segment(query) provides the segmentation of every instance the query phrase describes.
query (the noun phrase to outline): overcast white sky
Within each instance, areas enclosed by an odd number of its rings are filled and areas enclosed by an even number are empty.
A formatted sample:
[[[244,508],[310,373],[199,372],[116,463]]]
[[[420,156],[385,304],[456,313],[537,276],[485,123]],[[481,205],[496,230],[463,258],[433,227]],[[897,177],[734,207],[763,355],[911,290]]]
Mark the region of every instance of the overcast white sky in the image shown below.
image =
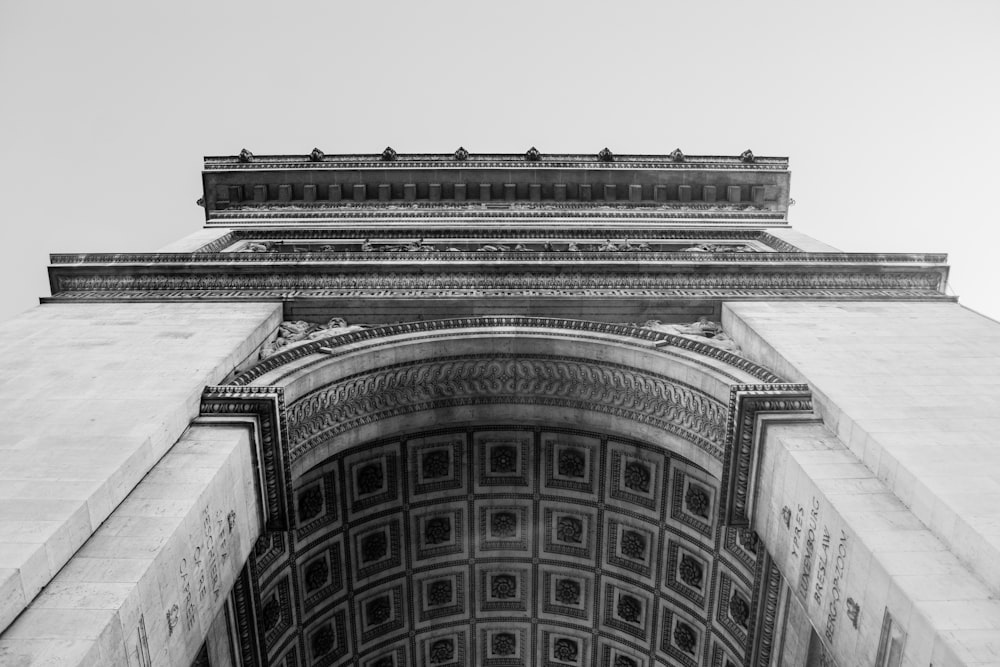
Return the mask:
[[[595,152],[606,145],[617,153],[737,154],[749,146],[757,154],[791,157],[794,227],[847,251],[948,252],[952,266],[951,287],[967,305],[1000,320],[997,191],[1000,180],[1000,3],[993,0],[786,2],[396,2],[20,2],[0,0],[0,178],[6,251],[1,267],[0,319],[8,319],[48,293],[45,269],[48,252],[136,252],[154,250],[199,228],[201,156],[236,153],[244,145],[255,153],[380,152],[388,144],[400,152],[452,152],[459,144],[474,152],[520,152],[535,144],[542,152]]]

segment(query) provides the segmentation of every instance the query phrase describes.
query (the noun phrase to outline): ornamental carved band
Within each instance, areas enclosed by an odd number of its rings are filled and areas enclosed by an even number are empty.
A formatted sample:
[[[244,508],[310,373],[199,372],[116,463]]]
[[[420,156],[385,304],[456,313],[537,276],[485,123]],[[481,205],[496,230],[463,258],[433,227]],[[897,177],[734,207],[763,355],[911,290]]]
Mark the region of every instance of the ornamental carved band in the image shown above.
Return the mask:
[[[580,272],[544,273],[479,273],[457,272],[422,273],[308,273],[294,272],[258,274],[214,272],[179,274],[161,273],[58,275],[55,280],[57,292],[90,292],[193,290],[259,290],[300,291],[333,290],[352,292],[375,290],[407,291],[412,290],[460,290],[595,290],[599,291],[684,289],[695,290],[736,289],[807,289],[914,290],[937,291],[943,278],[937,272],[827,273],[787,272],[735,273],[584,273]]]
[[[261,505],[261,515],[267,530],[285,530],[291,523],[289,515],[290,500],[286,480],[286,469],[287,457],[285,453],[284,408],[283,390],[279,387],[206,387],[201,400],[200,410],[202,417],[251,417],[256,419],[257,433],[253,439],[255,447],[254,457],[259,476],[257,484]]]
[[[618,365],[593,362],[576,358],[550,357],[519,358],[492,355],[446,358],[402,364],[347,378],[301,398],[288,407],[289,453],[293,462],[319,442],[359,426],[403,414],[450,406],[480,404],[533,404],[558,406],[602,412],[656,427],[686,439],[721,461],[727,418],[726,406],[703,392],[663,377]]]
[[[739,385],[732,387],[729,408],[730,421],[727,430],[723,485],[726,490],[725,515],[723,519],[728,526],[749,526],[752,512],[750,493],[751,480],[757,473],[757,448],[760,435],[756,417],[761,413],[782,413],[799,414],[803,420],[814,420],[813,407],[810,390],[806,384],[772,384],[768,385]]]

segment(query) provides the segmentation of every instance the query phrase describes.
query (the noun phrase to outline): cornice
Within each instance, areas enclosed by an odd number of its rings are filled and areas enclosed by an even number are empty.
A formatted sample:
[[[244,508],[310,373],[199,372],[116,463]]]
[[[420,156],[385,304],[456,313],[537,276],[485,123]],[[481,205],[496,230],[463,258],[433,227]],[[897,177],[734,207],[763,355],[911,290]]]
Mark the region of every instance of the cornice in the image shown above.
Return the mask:
[[[267,203],[262,205],[209,211],[208,225],[252,224],[276,220],[394,220],[426,220],[445,219],[453,221],[486,219],[509,220],[600,220],[608,222],[651,220],[697,221],[701,223],[766,222],[770,225],[787,223],[785,214],[766,206],[742,205],[727,207],[637,204],[606,207],[602,209],[542,204],[534,207],[421,205],[403,206],[390,204],[348,205],[316,205]]]
[[[603,160],[596,154],[541,154],[534,160],[527,158],[526,154],[468,154],[464,159],[457,159],[455,154],[396,154],[390,159],[385,159],[384,154],[375,154],[269,155],[249,155],[249,160],[241,159],[241,155],[223,156],[205,156],[204,162],[205,171],[232,170],[308,169],[382,169],[443,168],[466,169],[500,168],[505,169],[585,168],[600,169],[677,169],[788,170],[788,157],[753,156],[750,163],[742,156],[705,156],[683,155],[679,161],[675,155],[614,155],[612,160]]]
[[[801,294],[847,291],[874,295],[945,296],[942,292],[946,272],[941,269],[923,269],[916,267],[908,272],[901,267],[882,271],[832,271],[833,266],[821,271],[808,271],[799,266],[767,271],[725,271],[716,266],[704,266],[696,273],[676,267],[670,271],[649,272],[564,270],[560,267],[540,265],[533,271],[515,272],[454,270],[435,272],[344,271],[340,265],[327,273],[304,266],[264,272],[227,271],[211,265],[183,267],[173,273],[141,266],[129,271],[127,265],[116,271],[64,266],[50,269],[53,292],[57,297],[77,293],[107,294],[127,292],[182,293],[223,293],[239,299],[255,295],[288,296],[315,294],[352,294],[426,296],[489,296],[501,293],[547,296],[632,294],[650,296],[672,292],[697,294],[744,293],[750,296],[779,295],[788,289]]]
[[[888,266],[900,264],[944,265],[948,259],[946,254],[902,253],[891,254],[861,253],[764,252],[680,252],[634,251],[606,252],[602,251],[554,252],[533,251],[477,252],[432,251],[424,252],[361,252],[351,251],[266,253],[200,252],[188,253],[116,253],[50,254],[50,263],[55,265],[100,264],[108,265],[173,264],[180,266],[193,263],[232,264],[255,264],[263,266],[278,266],[284,264],[327,264],[340,267],[350,263],[373,263],[392,262],[395,268],[409,263],[422,264],[432,263],[453,264],[463,262],[499,262],[509,264],[537,264],[626,263],[631,266],[638,262],[703,265],[712,263],[753,265],[758,264],[806,265],[815,264],[848,264]],[[591,235],[592,240],[603,235]],[[271,234],[261,235],[270,239]]]
[[[789,201],[789,174],[787,158],[756,157],[749,150],[736,157],[712,156],[684,156],[679,150],[667,156],[614,156],[609,150],[593,155],[544,155],[533,149],[522,155],[470,155],[459,150],[453,155],[399,155],[389,147],[380,155],[327,155],[315,149],[309,156],[256,156],[244,149],[239,156],[205,158],[202,205],[209,222],[260,219],[339,219],[391,214],[403,218],[506,217],[536,218],[638,215],[653,219],[714,219],[785,222]]]
[[[652,225],[616,226],[612,229],[588,225],[564,227],[517,226],[505,223],[493,225],[462,226],[459,231],[449,224],[422,226],[418,234],[427,240],[459,238],[473,240],[493,240],[499,237],[507,238],[561,241],[568,239],[603,241],[609,236],[637,241],[708,240],[757,241],[778,252],[799,253],[801,249],[763,229],[742,227],[738,228],[714,229],[699,226],[695,228]],[[414,229],[396,224],[382,225],[363,223],[357,226],[342,225],[322,228],[302,228],[282,227],[265,229],[255,228],[236,228],[197,249],[197,253],[220,252],[241,240],[301,240],[342,239],[360,242],[367,238],[414,240]],[[924,254],[928,256],[941,257],[943,262],[946,255]],[[65,254],[71,257],[84,256],[79,254],[73,255]]]

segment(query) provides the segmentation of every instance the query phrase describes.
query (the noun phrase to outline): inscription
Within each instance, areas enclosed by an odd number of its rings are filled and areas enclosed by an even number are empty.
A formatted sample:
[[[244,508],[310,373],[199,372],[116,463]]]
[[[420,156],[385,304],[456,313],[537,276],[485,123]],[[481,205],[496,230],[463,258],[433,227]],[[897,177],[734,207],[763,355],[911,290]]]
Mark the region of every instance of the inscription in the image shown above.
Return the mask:
[[[795,527],[793,531],[792,546],[792,556],[795,558],[799,558],[800,542],[804,520],[804,507],[799,504],[795,517]]]
[[[193,547],[188,557],[181,558],[178,568],[182,600],[165,611],[170,635],[181,622],[185,631],[191,631],[197,620],[197,609],[211,596],[211,601],[216,601],[221,597],[222,577],[222,567],[230,556],[229,538],[236,526],[236,514],[234,510],[225,513],[220,509],[213,514],[206,506],[201,513],[201,531],[190,536]]]
[[[826,571],[828,560],[831,536],[828,529],[824,525],[820,553],[817,557],[817,562],[816,581],[814,587],[813,599],[818,604],[822,604],[822,596],[826,578]]]
[[[834,573],[830,588],[830,597],[825,634],[828,640],[832,641],[836,630],[839,605],[841,594],[841,584],[846,567],[848,554],[847,542],[848,538],[845,532],[841,529],[841,536],[837,546],[837,554],[834,566]],[[855,611],[852,621],[856,622],[857,612]]]
[[[798,589],[799,593],[806,598],[809,588],[809,582],[811,574],[811,568],[815,544],[816,530],[818,526],[819,512],[819,501],[814,497],[811,503],[802,562],[802,567]]]
[[[174,603],[166,612],[166,618],[168,626],[168,636],[173,634],[174,630],[178,624],[180,619],[179,612],[179,606]]]
[[[858,618],[860,611],[860,606],[853,598],[847,597],[846,603],[847,615],[856,630],[858,627]]]

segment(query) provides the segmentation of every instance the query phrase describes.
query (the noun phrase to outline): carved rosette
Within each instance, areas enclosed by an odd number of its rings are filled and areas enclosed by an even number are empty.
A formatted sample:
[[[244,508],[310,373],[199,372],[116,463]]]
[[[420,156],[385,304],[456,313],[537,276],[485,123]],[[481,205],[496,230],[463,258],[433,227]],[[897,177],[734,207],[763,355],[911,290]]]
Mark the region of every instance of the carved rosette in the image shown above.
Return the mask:
[[[491,593],[493,598],[498,599],[508,599],[517,597],[517,582],[514,576],[502,574],[491,577]]]
[[[444,543],[450,541],[452,532],[450,519],[442,517],[436,517],[426,522],[424,532],[424,540],[427,545],[434,545]]]
[[[646,546],[646,539],[640,534],[633,531],[623,531],[621,538],[621,551],[624,555],[634,559],[643,559]]]
[[[513,633],[495,633],[492,638],[491,646],[493,654],[501,656],[508,656],[516,654],[516,638]]]
[[[697,644],[697,633],[691,626],[684,622],[678,622],[674,629],[673,636],[674,642],[678,648],[687,653],[693,655]]]
[[[642,607],[640,601],[635,597],[628,595],[622,595],[619,599],[617,607],[617,612],[619,617],[626,621],[637,624],[641,622]]]
[[[568,605],[575,605],[580,603],[581,591],[580,583],[571,579],[558,579],[556,582],[555,593],[555,597],[558,602]]]
[[[567,638],[559,638],[554,642],[552,651],[554,656],[558,659],[564,662],[572,663],[576,661],[579,652],[579,648],[577,642]]]
[[[700,588],[703,580],[703,567],[697,560],[692,557],[685,554],[681,557],[678,571],[680,580],[684,583],[694,588]]]
[[[432,664],[439,664],[446,663],[454,659],[454,644],[453,640],[447,638],[434,641],[430,646],[429,651],[430,660]]]
[[[491,521],[490,532],[493,537],[512,538],[516,536],[517,532],[517,518],[515,514],[510,512],[497,512],[491,515]]]
[[[574,543],[578,544],[582,543],[583,526],[582,521],[574,517],[567,516],[563,516],[558,519],[556,531],[557,537],[561,542]]]
[[[435,581],[429,586],[427,595],[428,599],[428,603],[432,606],[440,606],[449,603],[452,598],[452,583],[448,580]]]
[[[650,469],[645,465],[636,461],[631,461],[625,465],[624,476],[624,484],[626,488],[644,493],[649,492],[650,480]]]

